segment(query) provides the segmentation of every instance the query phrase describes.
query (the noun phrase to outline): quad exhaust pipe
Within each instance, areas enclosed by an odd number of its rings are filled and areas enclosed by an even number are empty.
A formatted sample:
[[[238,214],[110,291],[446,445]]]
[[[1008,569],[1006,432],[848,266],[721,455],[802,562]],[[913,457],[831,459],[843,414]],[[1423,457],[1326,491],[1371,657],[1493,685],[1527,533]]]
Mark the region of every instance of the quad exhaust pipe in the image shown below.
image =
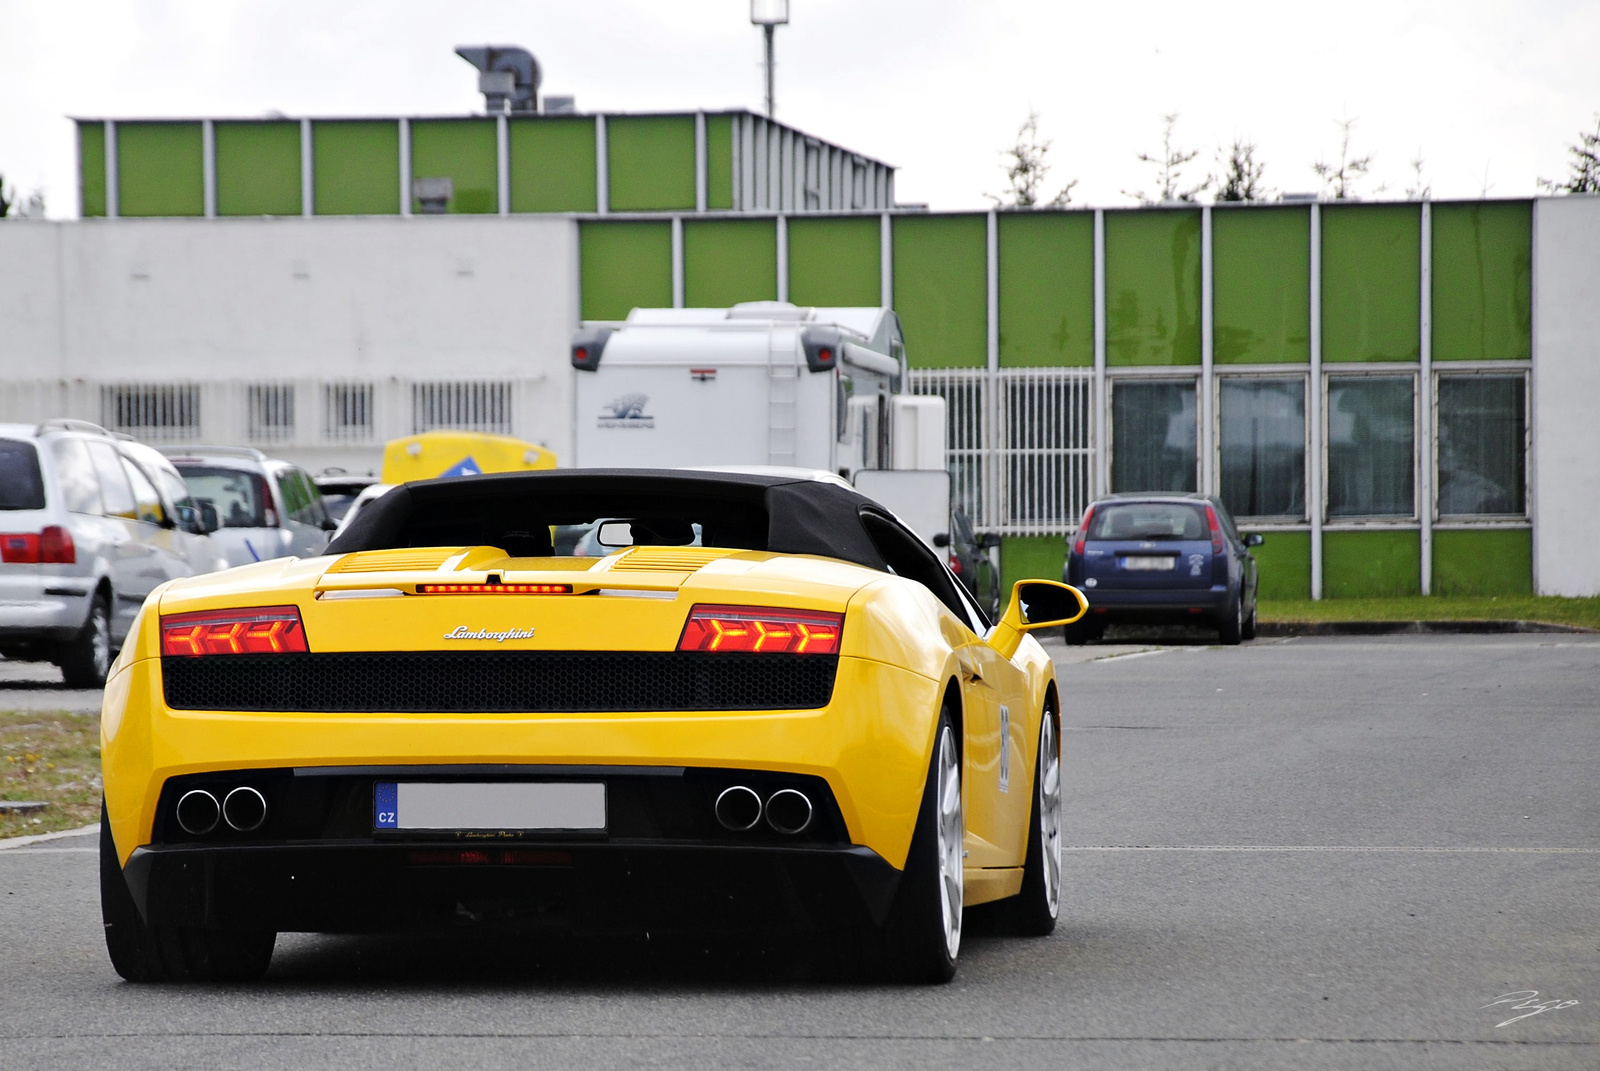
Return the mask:
[[[264,824],[268,809],[264,796],[256,788],[240,785],[228,792],[220,803],[212,792],[202,789],[189,790],[180,798],[175,808],[175,817],[180,827],[191,836],[202,836],[213,832],[222,821],[232,830],[243,833],[253,832]]]
[[[752,787],[735,785],[723,790],[717,797],[714,808],[719,823],[733,832],[747,832],[753,829],[765,818],[768,826],[779,834],[792,835],[805,831],[814,816],[813,804],[804,793],[792,788],[780,789],[764,801]]]

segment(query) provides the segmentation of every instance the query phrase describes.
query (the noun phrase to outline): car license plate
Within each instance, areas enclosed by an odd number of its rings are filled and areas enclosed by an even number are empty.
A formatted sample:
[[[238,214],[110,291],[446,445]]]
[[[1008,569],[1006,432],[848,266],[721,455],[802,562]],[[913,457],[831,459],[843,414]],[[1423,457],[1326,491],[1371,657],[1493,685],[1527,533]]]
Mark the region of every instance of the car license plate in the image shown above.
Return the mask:
[[[1125,570],[1134,571],[1171,571],[1175,569],[1175,559],[1170,556],[1125,556],[1122,560],[1122,565]]]
[[[378,782],[374,792],[374,828],[380,830],[495,831],[528,830],[603,832],[607,826],[606,788],[603,783],[548,782],[441,783],[435,782]]]

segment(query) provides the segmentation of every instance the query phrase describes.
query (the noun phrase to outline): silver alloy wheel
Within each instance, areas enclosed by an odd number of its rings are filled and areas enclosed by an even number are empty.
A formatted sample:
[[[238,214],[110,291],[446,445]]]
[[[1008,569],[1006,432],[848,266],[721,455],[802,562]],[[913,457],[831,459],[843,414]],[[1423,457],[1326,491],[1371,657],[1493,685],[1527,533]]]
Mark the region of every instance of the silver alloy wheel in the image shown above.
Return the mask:
[[[107,676],[111,662],[111,653],[109,611],[103,603],[97,602],[90,614],[91,640],[91,648],[95,673],[102,680]]]
[[[1055,722],[1047,711],[1041,727],[1038,782],[1039,788],[1038,809],[1040,825],[1040,840],[1046,900],[1050,917],[1056,917],[1059,910],[1061,878],[1061,845],[1062,811],[1060,749]]]
[[[947,726],[941,731],[937,771],[936,826],[940,881],[941,910],[947,955],[954,960],[958,954],[962,928],[964,885],[964,819],[961,794],[961,778],[956,748],[951,729]]]

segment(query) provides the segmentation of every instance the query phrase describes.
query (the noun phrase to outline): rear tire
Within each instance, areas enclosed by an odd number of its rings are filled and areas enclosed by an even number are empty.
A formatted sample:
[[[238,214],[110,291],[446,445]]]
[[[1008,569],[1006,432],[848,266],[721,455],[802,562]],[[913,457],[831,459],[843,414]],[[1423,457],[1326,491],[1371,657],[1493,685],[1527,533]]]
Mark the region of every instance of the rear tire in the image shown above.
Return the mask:
[[[70,688],[91,689],[103,687],[111,664],[111,626],[109,601],[104,593],[98,593],[94,596],[87,622],[78,637],[66,643],[61,651],[58,663],[62,671],[65,684]]]
[[[1042,716],[1022,888],[1016,896],[1004,902],[1003,907],[1015,932],[1029,936],[1046,936],[1053,932],[1059,915],[1061,880],[1061,833],[1062,823],[1060,741],[1055,712],[1047,705]]]
[[[107,950],[115,971],[128,982],[199,981],[252,981],[264,974],[270,962],[276,936],[272,930],[235,931],[189,927],[148,926],[140,916],[124,877],[103,803],[100,845],[100,880],[102,913]]]
[[[1092,624],[1086,620],[1081,620],[1072,624],[1063,626],[1063,638],[1068,645],[1076,646],[1098,641],[1102,638],[1105,626],[1100,624]]]
[[[1243,603],[1242,592],[1232,601],[1233,605],[1225,610],[1225,615],[1219,626],[1219,634],[1221,645],[1238,645],[1241,641],[1243,629]]]
[[[1257,635],[1257,607],[1253,606],[1250,613],[1245,619],[1241,628],[1241,636],[1243,640],[1248,641],[1254,640]]]
[[[954,976],[962,931],[964,882],[964,818],[961,793],[961,760],[949,709],[941,713],[916,826],[897,894],[884,928],[884,966],[892,980],[921,984],[944,984]]]

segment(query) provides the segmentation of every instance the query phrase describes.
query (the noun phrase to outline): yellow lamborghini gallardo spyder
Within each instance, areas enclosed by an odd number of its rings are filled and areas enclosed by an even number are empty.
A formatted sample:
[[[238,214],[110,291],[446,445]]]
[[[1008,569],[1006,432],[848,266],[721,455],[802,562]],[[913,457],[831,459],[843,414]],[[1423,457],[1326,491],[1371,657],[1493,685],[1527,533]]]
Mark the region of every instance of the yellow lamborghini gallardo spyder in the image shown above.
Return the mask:
[[[1001,621],[991,624],[937,555],[879,505],[830,475],[572,469],[405,483],[376,501],[320,558],[276,560],[167,584],[149,597],[106,685],[103,722],[102,906],[111,964],[127,980],[249,979],[265,972],[278,932],[395,931],[473,923],[573,931],[770,930],[818,934],[818,945],[855,947],[875,969],[906,981],[948,981],[957,965],[964,906],[1002,900],[1018,931],[1043,934],[1054,926],[1060,898],[1060,700],[1050,659],[1026,631],[1076,620],[1087,604],[1075,589],[1045,580],[1018,583]]]

